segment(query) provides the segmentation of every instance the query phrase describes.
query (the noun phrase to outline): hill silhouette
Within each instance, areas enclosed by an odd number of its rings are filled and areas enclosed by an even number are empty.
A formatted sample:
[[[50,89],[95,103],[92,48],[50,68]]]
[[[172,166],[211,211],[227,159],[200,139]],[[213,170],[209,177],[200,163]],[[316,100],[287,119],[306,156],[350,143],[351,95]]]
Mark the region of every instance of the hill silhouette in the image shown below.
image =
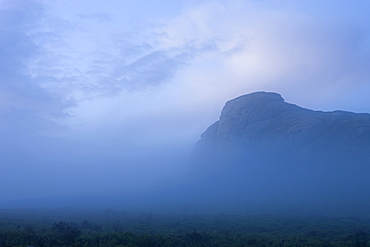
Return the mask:
[[[269,153],[287,153],[293,156],[299,155],[337,157],[338,159],[360,157],[367,158],[370,150],[370,114],[364,113],[360,114],[342,111],[325,112],[306,109],[293,104],[286,103],[278,93],[257,92],[241,96],[226,103],[223,109],[219,120],[210,126],[202,135],[195,148],[198,153],[210,152],[214,158],[216,154],[223,154],[230,152],[235,156],[237,151],[246,158],[250,156],[256,156],[258,152],[263,152],[264,157]]]
[[[370,171],[370,114],[340,111],[326,112],[309,110],[287,102],[278,93],[262,92],[257,92],[238,97],[227,102],[222,110],[220,119],[209,127],[202,135],[194,150],[194,168],[200,175],[199,182],[195,185],[203,194],[212,195],[220,201],[237,204],[243,209],[252,208],[260,210],[265,207],[265,212],[271,212],[280,208],[290,212],[330,212],[345,215],[366,213],[370,200],[368,193],[370,186],[368,175]]]

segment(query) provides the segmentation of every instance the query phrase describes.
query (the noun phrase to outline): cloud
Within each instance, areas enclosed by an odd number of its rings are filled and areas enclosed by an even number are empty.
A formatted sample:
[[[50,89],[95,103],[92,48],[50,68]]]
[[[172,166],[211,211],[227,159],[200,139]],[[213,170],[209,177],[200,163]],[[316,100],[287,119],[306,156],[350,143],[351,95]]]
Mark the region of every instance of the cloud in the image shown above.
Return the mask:
[[[0,30],[0,55],[4,58],[1,62],[0,73],[3,88],[12,89],[16,90],[18,86],[19,91],[27,92],[27,90],[36,87],[31,83],[26,81],[27,73],[27,63],[38,54],[38,48],[34,43],[29,35],[26,33],[28,25],[32,26],[36,22],[35,17],[31,14],[35,11],[42,11],[38,8],[27,4],[23,4],[25,9],[21,8],[21,10],[11,8],[9,9],[1,9]]]
[[[199,132],[218,117],[219,111],[225,101],[241,94],[259,90],[278,91],[289,101],[309,107],[328,110],[338,102],[338,95],[345,95],[350,91],[367,84],[369,56],[366,47],[368,34],[363,24],[340,19],[333,13],[334,20],[328,18],[329,13],[316,14],[314,10],[320,3],[312,3],[310,11],[293,3],[280,4],[258,3],[251,1],[229,1],[225,2],[206,2],[186,6],[180,16],[156,23],[147,23],[133,30],[117,30],[113,18],[103,24],[98,20],[89,17],[89,26],[85,23],[86,15],[79,15],[83,20],[75,19],[79,27],[66,31],[69,38],[60,45],[59,40],[51,51],[52,56],[46,56],[50,71],[46,72],[39,68],[37,78],[47,75],[48,82],[43,84],[44,88],[74,102],[74,106],[64,109],[70,118],[60,120],[61,124],[72,130],[70,136],[78,137],[80,132],[86,138],[96,132],[119,139],[135,142],[142,138],[142,144],[149,142],[150,133],[166,133],[160,130],[172,123],[172,132],[190,133],[183,128],[187,125]],[[153,111],[161,117],[162,121],[154,121]],[[130,134],[118,138],[114,131]],[[96,33],[92,33],[89,27],[93,22]],[[145,133],[139,130],[135,131],[135,126],[146,129]],[[107,125],[111,131],[101,131]],[[191,135],[195,140],[200,133]],[[176,122],[171,122],[171,118],[180,119]],[[145,123],[152,122],[150,129]],[[185,117],[181,114],[190,114]]]
[[[96,170],[94,177],[101,172],[99,162],[105,163],[107,170],[117,174],[114,181],[119,181],[121,161],[141,153],[154,153],[185,146],[190,149],[205,129],[218,118],[222,107],[226,101],[242,94],[260,90],[280,92],[287,101],[311,108],[326,110],[341,109],[370,112],[368,97],[369,87],[370,37],[366,2],[342,3],[335,1],[219,1],[188,1],[176,6],[161,18],[150,11],[143,12],[135,5],[135,16],[129,14],[132,3],[107,2],[103,7],[99,1],[2,1],[0,12],[0,56],[4,58],[0,63],[0,132],[13,142],[2,141],[1,147],[13,154],[21,153],[30,159],[18,160],[5,156],[7,172],[13,175],[10,163],[17,163],[21,168],[32,166],[50,172],[55,167],[62,167],[66,180],[69,167],[76,169],[75,184],[88,163]],[[136,170],[133,161],[123,165],[131,172],[151,167],[145,162]],[[52,153],[52,161],[42,156],[45,152]]]
[[[276,91],[280,92],[293,102],[309,107],[328,110],[339,102],[340,97],[367,84],[369,57],[368,47],[369,37],[367,24],[352,19],[352,13],[359,11],[359,16],[364,16],[364,11],[360,10],[363,4],[347,6],[347,10],[344,18],[339,17],[337,11],[345,9],[343,5],[334,5],[330,12],[315,12],[322,5],[316,2],[299,5],[284,0],[281,4],[259,4],[252,1],[243,2],[239,1],[230,1],[226,4],[214,3],[204,4],[193,9],[189,9],[165,27],[168,37],[167,42],[172,45],[185,40],[193,40],[194,43],[212,39],[218,49],[193,61],[193,65],[185,68],[188,81],[199,81],[199,91],[204,92],[204,97],[209,98],[212,94],[219,95],[221,87],[223,96],[221,100],[226,100],[241,94],[258,90]]]
[[[0,62],[0,116],[1,120],[0,131],[1,133],[16,142],[15,146],[21,145],[22,139],[30,138],[30,136],[36,136],[41,132],[58,127],[55,125],[51,124],[50,118],[63,115],[63,110],[67,105],[52,96],[44,89],[41,84],[30,75],[29,66],[36,59],[43,54],[43,47],[35,41],[33,36],[34,32],[40,26],[45,10],[42,5],[32,1],[2,1],[0,12],[0,55],[3,59]]]
[[[91,14],[81,14],[79,15],[81,18],[89,20],[90,19],[97,20],[99,22],[108,22],[112,21],[112,18],[109,13],[95,13]]]
[[[74,14],[65,15],[52,9],[53,4],[45,5],[29,0],[26,4],[14,5],[3,10],[2,34],[0,40],[3,44],[0,52],[9,59],[4,66],[3,76],[7,86],[0,92],[4,95],[2,105],[16,104],[23,110],[33,105],[35,111],[43,111],[41,115],[60,114],[48,118],[68,129],[94,129],[97,125],[118,126],[124,118],[125,126],[136,125],[137,118],[130,116],[131,112],[140,112],[143,123],[150,119],[151,112],[164,116],[172,116],[188,123],[174,122],[174,131],[188,133],[182,128],[187,124],[198,131],[216,118],[223,102],[238,95],[258,90],[279,91],[290,101],[309,107],[328,109],[338,102],[337,95],[343,95],[367,85],[369,58],[367,25],[354,19],[347,13],[349,19],[339,18],[337,13],[314,12],[321,4],[304,2],[300,5],[287,1],[279,3],[244,1],[219,1],[187,4],[179,15],[166,20],[142,22],[131,29],[120,29],[117,17],[109,12],[109,5],[102,11],[83,12],[82,8],[76,8]],[[163,117],[152,131],[156,133],[169,121],[167,117]],[[117,117],[107,117],[108,113],[113,114],[118,105],[125,105]],[[5,19],[14,20],[11,28],[5,24]],[[340,10],[344,6],[337,6],[334,10]],[[123,127],[115,127],[122,131],[126,132]],[[360,4],[353,9],[360,9]]]

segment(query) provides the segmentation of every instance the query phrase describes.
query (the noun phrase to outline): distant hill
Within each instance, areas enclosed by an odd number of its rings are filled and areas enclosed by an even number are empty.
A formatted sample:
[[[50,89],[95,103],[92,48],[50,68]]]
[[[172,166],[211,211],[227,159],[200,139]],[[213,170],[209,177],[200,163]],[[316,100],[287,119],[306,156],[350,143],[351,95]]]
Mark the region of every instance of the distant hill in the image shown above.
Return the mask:
[[[202,135],[194,149],[193,170],[197,178],[191,185],[198,201],[210,205],[217,205],[245,212],[313,214],[351,216],[369,215],[370,195],[370,114],[359,114],[341,111],[325,112],[305,109],[293,104],[286,103],[278,93],[257,92],[238,97],[227,102],[222,110],[220,119],[209,127]],[[205,198],[214,198],[212,202],[207,202]]]
[[[208,152],[212,158],[218,155],[234,155],[239,154],[246,158],[250,156],[255,157],[260,153],[264,158],[271,153],[280,154],[286,157],[287,153],[295,156],[299,155],[332,156],[336,156],[341,159],[361,156],[363,160],[370,152],[370,114],[360,114],[342,111],[325,112],[306,109],[286,102],[278,93],[257,92],[238,97],[227,102],[222,110],[220,119],[209,127],[202,135],[195,148],[197,155],[204,155]]]

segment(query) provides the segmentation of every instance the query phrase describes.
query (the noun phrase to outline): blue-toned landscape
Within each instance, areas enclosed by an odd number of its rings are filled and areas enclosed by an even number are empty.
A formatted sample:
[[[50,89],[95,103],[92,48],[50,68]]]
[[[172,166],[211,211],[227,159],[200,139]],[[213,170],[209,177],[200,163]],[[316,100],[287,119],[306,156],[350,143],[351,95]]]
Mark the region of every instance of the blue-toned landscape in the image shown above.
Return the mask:
[[[368,12],[369,1],[294,0],[199,0],[141,0],[135,1],[99,0],[0,0],[0,246],[28,247],[33,246],[364,246],[370,246],[370,83],[370,24]]]

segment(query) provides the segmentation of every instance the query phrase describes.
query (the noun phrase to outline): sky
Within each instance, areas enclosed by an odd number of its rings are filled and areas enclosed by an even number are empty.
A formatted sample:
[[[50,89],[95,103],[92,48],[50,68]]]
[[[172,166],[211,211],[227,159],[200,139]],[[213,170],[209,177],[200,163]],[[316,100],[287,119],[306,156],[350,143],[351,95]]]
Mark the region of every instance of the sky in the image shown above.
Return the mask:
[[[0,0],[0,169],[0,201],[65,196],[116,194],[145,189],[166,180],[175,179],[186,170],[184,163],[193,146],[207,127],[217,120],[225,102],[238,96],[256,91],[272,91],[280,93],[286,101],[311,109],[328,111],[341,110],[370,113],[370,32],[369,1],[307,0],[298,1],[292,0],[180,0],[176,1],[164,0],[101,0]]]

